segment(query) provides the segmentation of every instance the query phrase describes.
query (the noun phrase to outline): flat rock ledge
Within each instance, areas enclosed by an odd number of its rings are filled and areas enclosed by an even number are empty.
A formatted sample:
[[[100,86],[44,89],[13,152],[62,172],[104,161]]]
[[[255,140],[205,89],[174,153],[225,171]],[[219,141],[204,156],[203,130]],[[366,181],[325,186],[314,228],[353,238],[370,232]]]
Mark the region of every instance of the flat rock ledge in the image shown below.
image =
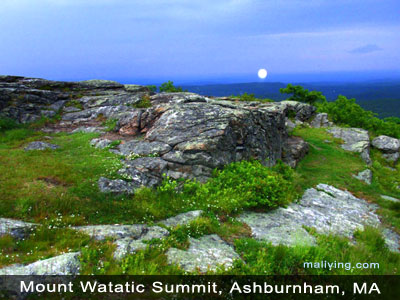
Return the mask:
[[[78,252],[71,252],[45,260],[41,260],[24,266],[22,265],[14,265],[0,269],[0,275],[75,275],[79,274],[80,266],[79,255],[81,254]]]
[[[0,218],[0,237],[8,234],[17,239],[22,239],[28,236],[35,228],[38,224],[25,222],[22,221],[5,218]]]
[[[36,150],[40,150],[42,151],[48,149],[55,150],[59,148],[59,146],[45,142],[37,141],[36,141],[28,144],[24,149],[26,151]]]
[[[167,252],[167,259],[169,264],[178,264],[183,269],[188,272],[193,272],[197,270],[203,273],[210,271],[216,271],[221,266],[227,269],[231,268],[234,261],[240,259],[239,255],[234,251],[233,247],[225,242],[216,234],[203,236],[198,239],[191,238],[189,239],[190,245],[187,250],[182,250],[175,248],[170,248]]]
[[[202,210],[197,210],[195,211],[191,211],[184,213],[179,214],[175,216],[159,222],[159,223],[164,225],[168,227],[175,227],[179,225],[184,225],[188,224],[199,217],[200,217],[203,212]]]
[[[365,200],[356,198],[350,193],[325,184],[320,184],[315,188],[311,188],[306,191],[298,204],[292,204],[285,208],[280,208],[272,212],[266,213],[245,212],[238,219],[251,227],[253,237],[259,240],[269,241],[274,245],[281,244],[291,246],[300,244],[305,245],[315,245],[315,238],[306,231],[303,227],[311,227],[316,229],[318,233],[339,235],[352,239],[354,231],[359,230],[363,230],[365,225],[381,228],[387,245],[391,251],[399,252],[398,235],[392,231],[383,227],[378,217],[374,211],[376,206],[369,204]]]
[[[169,235],[169,231],[163,227],[157,226],[150,226],[143,224],[135,224],[131,225],[93,225],[73,227],[73,229],[80,231],[86,234],[97,240],[103,240],[107,238],[113,239],[116,246],[116,249],[114,253],[114,258],[120,260],[127,255],[136,251],[145,249],[149,246],[146,242],[156,239],[163,239]],[[203,212],[200,210],[183,213],[160,222],[159,223],[169,227],[174,227],[180,225],[185,225],[198,218]]]
[[[347,128],[333,127],[327,130],[330,133],[336,138],[343,139],[344,143],[341,147],[345,150],[352,152],[360,153],[362,158],[367,165],[370,165],[372,162],[370,158],[370,143],[369,134],[366,130],[358,128]]]

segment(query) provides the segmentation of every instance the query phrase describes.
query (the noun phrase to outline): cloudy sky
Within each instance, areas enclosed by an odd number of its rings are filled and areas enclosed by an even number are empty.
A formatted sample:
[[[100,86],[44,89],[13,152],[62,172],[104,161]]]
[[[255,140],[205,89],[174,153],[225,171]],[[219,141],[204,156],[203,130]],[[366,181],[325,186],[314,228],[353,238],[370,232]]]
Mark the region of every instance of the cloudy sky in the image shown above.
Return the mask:
[[[340,74],[387,74],[400,72],[400,0],[392,0],[186,0],[0,0],[0,74],[10,74],[58,79],[75,80],[96,78],[113,79],[128,82],[150,83],[170,79],[177,81],[204,80],[211,78],[230,78],[255,79],[258,68],[266,68],[269,73],[268,80],[276,81],[286,74],[305,74],[318,76],[325,73]]]

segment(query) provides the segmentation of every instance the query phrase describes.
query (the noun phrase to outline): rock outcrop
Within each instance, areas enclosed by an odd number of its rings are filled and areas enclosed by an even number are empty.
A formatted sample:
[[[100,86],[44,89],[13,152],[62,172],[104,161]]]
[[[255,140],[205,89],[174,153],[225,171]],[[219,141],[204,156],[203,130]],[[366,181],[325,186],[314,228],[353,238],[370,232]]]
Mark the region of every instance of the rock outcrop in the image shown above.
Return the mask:
[[[400,156],[400,140],[398,139],[383,135],[377,137],[372,140],[372,146],[383,152],[383,157],[388,161],[396,163],[398,160]]]
[[[189,238],[190,245],[187,250],[182,250],[174,248],[170,248],[167,253],[168,263],[173,264],[177,264],[186,271],[191,272],[198,271],[203,273],[209,271],[216,271],[218,267],[222,267],[228,269],[232,266],[234,261],[240,259],[239,255],[234,251],[233,247],[224,242],[218,235],[213,234],[201,237],[199,239]]]
[[[282,244],[291,246],[296,244],[309,245],[315,245],[315,238],[306,231],[303,227],[308,227],[315,228],[318,233],[339,235],[352,239],[354,231],[359,230],[363,230],[366,225],[374,227],[381,228],[386,241],[386,244],[391,251],[399,252],[399,236],[389,229],[384,228],[375,212],[376,206],[369,204],[365,200],[354,197],[351,193],[333,187],[325,184],[320,184],[315,188],[311,188],[306,190],[302,198],[298,204],[294,203],[285,208],[280,208],[268,213],[246,212],[241,215],[239,220],[249,225],[252,230],[252,234],[256,239],[269,241],[275,245]]]
[[[370,141],[368,131],[358,128],[344,128],[334,127],[327,130],[330,134],[331,133],[334,137],[342,139],[344,143],[341,147],[345,150],[353,152],[360,153],[362,158],[367,165],[369,165],[372,163],[369,152],[370,150]]]
[[[24,266],[22,265],[14,265],[4,268],[0,269],[0,275],[75,275],[79,274],[80,266],[79,256],[80,252],[75,252],[71,253],[68,253],[58,256],[44,260],[41,260]]]
[[[0,218],[0,237],[6,235],[10,235],[15,238],[17,239],[21,239],[26,237],[30,234],[32,230],[34,230],[37,225],[38,224],[25,222],[22,221],[5,218]]]
[[[2,103],[0,115],[10,117],[22,122],[35,121],[43,115],[54,115],[57,111],[62,114],[58,129],[45,127],[44,131],[59,130],[74,132],[94,132],[105,133],[105,120],[110,120],[115,125],[109,128],[122,142],[117,148],[110,150],[126,157],[123,168],[118,173],[129,182],[101,178],[99,182],[100,189],[105,192],[131,192],[141,186],[154,186],[161,182],[163,174],[175,179],[179,178],[207,180],[213,169],[222,167],[232,162],[251,159],[256,159],[267,165],[273,165],[280,159],[294,167],[307,151],[307,144],[299,138],[288,138],[285,124],[289,115],[294,117],[298,123],[310,120],[315,112],[315,107],[294,101],[285,101],[274,103],[243,102],[214,99],[191,93],[162,93],[152,95],[146,87],[131,85],[123,85],[110,81],[61,82],[19,77],[2,76],[0,80],[0,98]],[[106,137],[92,141],[93,145],[100,148],[107,148],[113,141]],[[41,142],[40,148],[52,147]]]

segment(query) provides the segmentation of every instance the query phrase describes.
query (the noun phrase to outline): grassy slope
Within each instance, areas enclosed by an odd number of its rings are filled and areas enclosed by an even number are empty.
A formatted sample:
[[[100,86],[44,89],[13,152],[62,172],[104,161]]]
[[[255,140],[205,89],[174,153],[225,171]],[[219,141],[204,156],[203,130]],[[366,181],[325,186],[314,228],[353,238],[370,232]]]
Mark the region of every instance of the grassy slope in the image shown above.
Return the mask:
[[[8,237],[0,238],[0,267],[16,262],[26,263],[68,251],[82,250],[83,273],[116,274],[122,273],[135,274],[176,274],[182,272],[175,266],[167,266],[165,252],[170,246],[184,248],[188,246],[187,240],[189,236],[196,237],[215,232],[234,245],[247,264],[239,263],[228,273],[239,274],[294,274],[298,273],[355,274],[397,274],[400,262],[399,255],[390,253],[384,247],[379,233],[370,228],[358,235],[359,244],[351,247],[346,240],[335,237],[318,237],[319,247],[274,247],[269,244],[249,239],[249,229],[229,217],[223,217],[217,212],[219,207],[234,213],[236,209],[229,206],[229,194],[223,193],[210,204],[204,190],[211,186],[194,190],[193,186],[183,194],[174,193],[175,182],[167,183],[159,190],[143,189],[134,196],[115,196],[98,193],[96,181],[101,176],[116,177],[116,171],[120,166],[119,157],[105,150],[94,149],[88,145],[94,134],[58,134],[53,136],[50,142],[61,146],[60,150],[24,152],[23,146],[30,141],[43,138],[43,134],[26,129],[13,129],[0,134],[0,217],[9,217],[38,222],[47,225],[26,240],[18,242]],[[400,197],[395,187],[399,182],[399,168],[394,172],[384,167],[378,153],[372,153],[374,161],[374,183],[369,186],[350,176],[366,168],[358,155],[341,150],[338,141],[333,139],[321,129],[297,129],[293,134],[301,136],[310,143],[310,153],[297,167],[294,182],[299,192],[318,183],[326,183],[349,190],[368,200],[379,203],[382,207],[380,211],[386,222],[400,228],[399,206],[378,198],[380,193]],[[189,225],[176,228],[165,241],[155,243],[151,249],[129,256],[120,263],[114,263],[112,257],[113,243],[90,241],[87,236],[76,234],[68,229],[70,224],[127,223],[150,222],[193,209],[206,209],[211,207],[205,216]],[[380,270],[336,270],[302,270],[302,261],[321,261],[380,262]],[[325,140],[333,141],[326,144]]]

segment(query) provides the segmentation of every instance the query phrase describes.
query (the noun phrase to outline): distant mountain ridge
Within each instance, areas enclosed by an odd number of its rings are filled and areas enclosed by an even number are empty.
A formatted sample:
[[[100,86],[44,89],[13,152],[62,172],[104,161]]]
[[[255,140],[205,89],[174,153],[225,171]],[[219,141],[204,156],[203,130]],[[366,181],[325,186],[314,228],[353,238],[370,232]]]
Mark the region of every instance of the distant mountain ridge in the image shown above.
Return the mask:
[[[371,82],[353,83],[294,83],[302,86],[307,89],[321,91],[327,97],[328,101],[332,101],[336,99],[338,95],[343,95],[349,98],[355,98],[357,102],[365,109],[373,111],[378,114],[378,116],[382,118],[391,116],[400,117],[400,81]],[[183,88],[202,95],[213,96],[220,96],[239,95],[245,93],[254,93],[256,97],[263,98],[270,98],[279,101],[286,99],[287,95],[281,94],[279,91],[280,88],[286,87],[286,83],[276,82],[255,82],[253,83],[225,84],[191,85],[184,85]]]

